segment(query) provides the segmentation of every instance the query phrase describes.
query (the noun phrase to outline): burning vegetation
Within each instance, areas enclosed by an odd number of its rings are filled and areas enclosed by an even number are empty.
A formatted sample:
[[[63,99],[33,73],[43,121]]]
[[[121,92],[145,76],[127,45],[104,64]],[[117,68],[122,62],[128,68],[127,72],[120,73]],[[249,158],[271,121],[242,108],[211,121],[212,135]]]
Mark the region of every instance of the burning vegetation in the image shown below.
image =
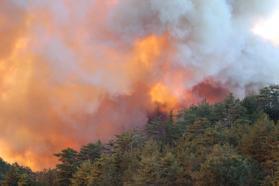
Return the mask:
[[[220,102],[231,93],[241,99],[251,92],[255,93],[262,87],[279,82],[279,62],[278,47],[263,39],[253,32],[253,28],[260,18],[269,14],[276,6],[276,0],[251,0],[247,1],[235,0],[113,0],[76,1],[72,0],[48,1],[0,0],[0,124],[1,128],[0,143],[0,156],[9,162],[18,162],[37,170],[53,167],[58,161],[51,155],[67,147],[79,149],[81,145],[98,140],[106,142],[113,136],[134,128],[143,128],[149,120],[149,114],[158,108],[165,113],[170,113],[205,101],[211,104]]]

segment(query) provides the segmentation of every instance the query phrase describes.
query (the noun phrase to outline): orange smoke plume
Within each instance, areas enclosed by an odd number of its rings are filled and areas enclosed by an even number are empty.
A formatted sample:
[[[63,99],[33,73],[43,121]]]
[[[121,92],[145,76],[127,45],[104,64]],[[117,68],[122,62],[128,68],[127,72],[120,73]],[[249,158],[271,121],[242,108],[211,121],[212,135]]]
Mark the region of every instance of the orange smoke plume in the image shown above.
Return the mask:
[[[231,90],[240,97],[246,94],[246,87],[257,89],[263,85],[278,82],[279,60],[278,49],[263,41],[252,33],[250,27],[255,21],[255,15],[263,15],[272,5],[271,0],[261,2],[257,1],[248,6],[244,1],[229,2],[224,0],[217,1],[171,0],[100,0],[88,1],[84,0],[38,1],[0,0],[0,7],[0,156],[10,162],[18,162],[37,170],[55,166],[56,160],[53,154],[67,147],[78,148],[82,145],[100,139],[105,141],[117,134],[135,127],[142,127],[148,120],[148,113],[159,106],[166,112],[206,100],[211,103],[221,101]]]

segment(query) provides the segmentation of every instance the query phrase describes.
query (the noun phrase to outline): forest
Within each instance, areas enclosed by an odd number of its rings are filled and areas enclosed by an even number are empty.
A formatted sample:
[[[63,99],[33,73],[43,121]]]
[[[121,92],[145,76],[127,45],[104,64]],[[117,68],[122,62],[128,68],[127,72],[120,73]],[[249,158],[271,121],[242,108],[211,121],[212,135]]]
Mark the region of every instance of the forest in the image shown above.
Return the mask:
[[[132,186],[157,185],[170,186],[182,185],[191,186],[255,186],[259,185],[272,186],[279,185],[279,86],[275,85],[261,89],[257,94],[248,96],[241,100],[231,95],[221,102],[209,105],[206,100],[197,105],[174,112],[165,113],[158,110],[151,114],[145,127],[124,132],[116,136],[106,143],[99,141],[84,145],[78,151],[69,147],[55,154],[59,162],[54,168],[34,173],[30,168],[15,163],[11,164],[0,158],[0,177],[1,185],[8,186],[49,186],[66,186],[70,185],[77,186],[84,186],[88,185],[97,186]]]

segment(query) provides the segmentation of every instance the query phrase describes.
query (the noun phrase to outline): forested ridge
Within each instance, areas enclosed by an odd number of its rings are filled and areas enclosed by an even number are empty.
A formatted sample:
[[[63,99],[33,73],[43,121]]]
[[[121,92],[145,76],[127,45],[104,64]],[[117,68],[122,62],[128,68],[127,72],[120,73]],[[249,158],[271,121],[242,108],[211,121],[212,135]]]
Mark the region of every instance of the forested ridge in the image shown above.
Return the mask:
[[[255,186],[259,185],[274,186],[279,186],[279,85],[274,85],[262,89],[259,94],[247,96],[242,101],[230,95],[222,102],[211,105],[204,101],[199,104],[177,112],[165,113],[157,111],[150,115],[149,120],[143,129],[135,129],[116,136],[108,143],[95,142],[83,146],[78,152],[70,147],[54,155],[60,160],[55,168],[38,172],[33,172],[28,167],[24,167],[17,164],[9,164],[0,158],[0,175],[1,185],[15,186],[20,185],[46,185],[63,186],[72,185],[76,186],[91,185],[101,186],[136,185],[166,185],[173,186],[178,185],[219,186]]]

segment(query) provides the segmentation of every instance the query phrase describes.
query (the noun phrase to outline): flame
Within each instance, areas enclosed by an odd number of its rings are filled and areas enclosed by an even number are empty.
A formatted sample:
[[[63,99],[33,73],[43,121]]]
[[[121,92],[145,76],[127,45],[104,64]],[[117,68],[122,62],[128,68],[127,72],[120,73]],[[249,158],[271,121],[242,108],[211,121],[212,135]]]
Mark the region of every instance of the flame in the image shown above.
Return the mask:
[[[180,1],[129,1],[112,0],[80,1],[69,0],[55,1],[22,1],[0,0],[0,7],[0,46],[0,156],[10,162],[16,161],[37,170],[53,167],[57,161],[52,154],[66,147],[71,147],[77,149],[82,145],[99,139],[105,141],[124,130],[143,126],[148,119],[146,114],[159,105],[164,112],[176,109],[180,106],[188,106],[205,98],[211,103],[218,101],[228,93],[223,84],[205,80],[212,75],[225,84],[229,82],[233,85],[237,84],[238,78],[233,78],[240,60],[233,63],[233,58],[241,59],[244,49],[234,45],[224,48],[230,54],[223,56],[223,42],[229,43],[227,35],[238,36],[238,27],[227,34],[217,34],[220,28],[216,23],[222,27],[235,22],[224,19],[214,22],[222,12],[234,10],[218,11],[214,15],[216,6],[224,1],[212,1],[209,7],[206,1],[188,3]],[[276,37],[277,28],[269,28],[262,32],[260,24],[255,29],[255,33],[275,42],[279,39]],[[276,27],[277,16],[268,25]],[[247,63],[250,72],[259,72],[254,68]],[[225,76],[225,70],[232,68],[231,75]],[[251,82],[244,79],[243,85]]]
[[[134,60],[138,62],[140,66],[142,66],[148,69],[151,68],[152,62],[154,62],[154,59],[158,57],[159,57],[165,42],[165,38],[163,36],[161,37],[153,35],[145,37],[141,40],[137,41],[135,44],[135,58]]]
[[[158,104],[168,111],[169,111],[175,108],[178,104],[178,100],[176,96],[173,93],[168,87],[161,83],[157,83],[151,88],[150,93],[150,97],[152,102],[156,104]]]
[[[147,74],[152,73],[152,71],[151,71],[155,66],[159,59],[161,55],[163,50],[167,49],[167,44],[166,40],[167,36],[164,35],[160,36],[150,35],[152,36],[147,36],[135,42],[134,47],[132,54],[131,61],[128,66],[127,72],[129,72],[131,77],[135,77],[137,79],[134,81],[139,81],[144,79]]]

